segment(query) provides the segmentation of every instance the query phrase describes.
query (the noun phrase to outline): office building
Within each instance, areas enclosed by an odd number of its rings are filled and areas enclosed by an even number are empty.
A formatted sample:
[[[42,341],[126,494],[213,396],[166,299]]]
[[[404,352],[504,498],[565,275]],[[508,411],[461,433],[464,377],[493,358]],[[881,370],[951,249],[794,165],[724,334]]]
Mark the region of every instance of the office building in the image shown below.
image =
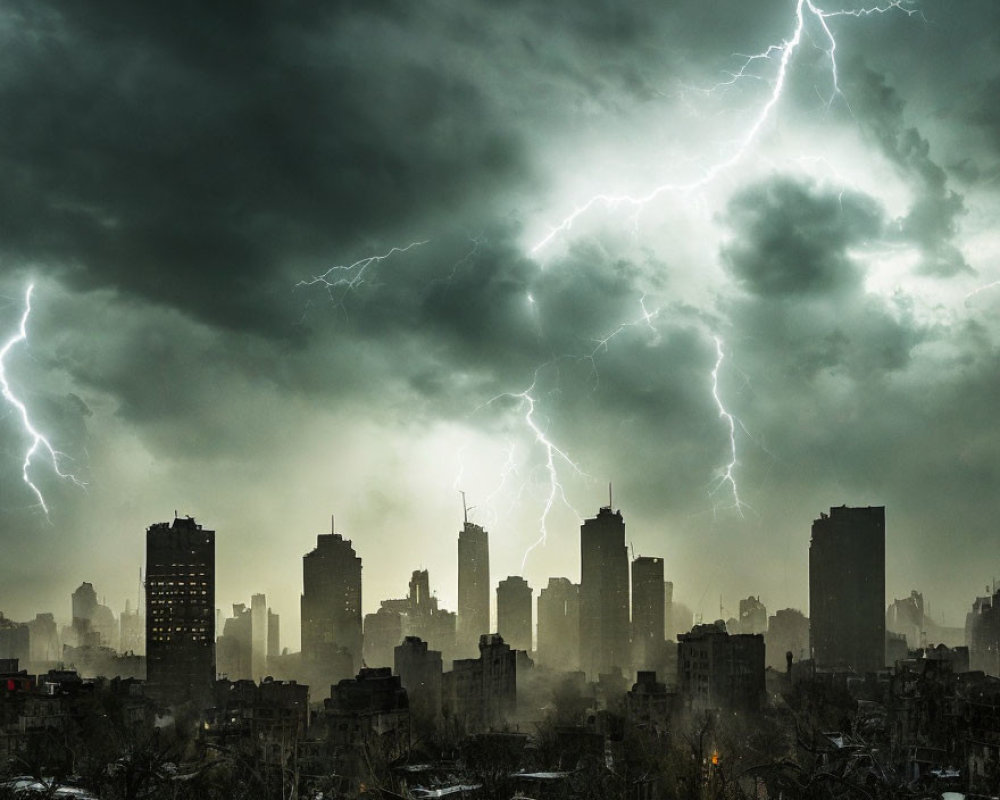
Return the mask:
[[[536,647],[537,659],[540,664],[566,671],[576,670],[579,662],[579,586],[565,577],[551,577],[546,588],[541,589],[537,603],[537,642]]]
[[[146,644],[148,688],[150,695],[167,704],[175,704],[189,701],[202,702],[210,697],[215,676],[215,623],[214,619],[215,581],[215,531],[205,530],[191,516],[149,526],[146,533]]]
[[[660,663],[663,657],[665,641],[665,588],[663,559],[654,557],[638,557],[632,561],[631,569],[632,579],[632,662],[636,671],[654,670]]]
[[[597,517],[584,521],[581,527],[580,636],[580,665],[590,680],[596,680],[601,673],[610,673],[617,669],[626,670],[630,662],[629,645],[629,571],[624,522],[620,511],[615,512],[609,506],[600,508]]]
[[[818,667],[848,669],[861,673],[877,671],[885,667],[885,507],[852,508],[842,506],[832,508],[813,522],[809,555],[810,631],[810,651]]]
[[[510,576],[497,585],[497,628],[500,635],[513,650],[532,651],[532,613],[533,591],[524,578],[519,576]]]
[[[469,656],[478,651],[479,636],[490,632],[490,582],[488,533],[480,526],[466,520],[458,540],[458,587],[457,650],[463,656]]]
[[[303,669],[309,680],[320,685],[333,683],[343,678],[353,677],[362,666],[362,562],[353,549],[352,542],[335,533],[318,535],[316,548],[303,557],[303,592],[301,596],[301,648]]]

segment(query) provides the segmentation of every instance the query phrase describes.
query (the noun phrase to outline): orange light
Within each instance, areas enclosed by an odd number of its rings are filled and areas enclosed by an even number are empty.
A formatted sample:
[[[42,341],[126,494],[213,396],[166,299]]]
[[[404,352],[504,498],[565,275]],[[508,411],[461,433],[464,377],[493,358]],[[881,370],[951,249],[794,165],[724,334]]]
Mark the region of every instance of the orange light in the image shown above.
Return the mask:
[[[713,766],[717,766],[719,762],[719,756],[718,751],[713,751],[711,758],[711,762]]]

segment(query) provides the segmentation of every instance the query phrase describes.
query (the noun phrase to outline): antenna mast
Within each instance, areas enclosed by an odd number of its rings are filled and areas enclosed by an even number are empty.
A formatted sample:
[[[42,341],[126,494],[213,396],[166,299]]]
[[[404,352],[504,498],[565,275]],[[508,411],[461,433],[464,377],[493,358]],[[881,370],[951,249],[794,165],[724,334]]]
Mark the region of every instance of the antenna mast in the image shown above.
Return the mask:
[[[468,525],[468,507],[466,501],[466,492],[459,490],[462,498],[463,511],[464,523]]]

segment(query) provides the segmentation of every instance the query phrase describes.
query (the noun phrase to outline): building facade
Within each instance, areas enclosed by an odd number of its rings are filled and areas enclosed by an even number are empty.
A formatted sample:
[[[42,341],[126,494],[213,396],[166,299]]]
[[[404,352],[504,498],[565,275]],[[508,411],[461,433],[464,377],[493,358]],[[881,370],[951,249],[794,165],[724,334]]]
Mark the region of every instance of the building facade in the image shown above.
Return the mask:
[[[210,697],[215,677],[215,531],[206,530],[191,517],[173,519],[172,523],[156,523],[148,528],[146,534],[146,643],[148,688],[150,696],[169,704],[204,700]]]
[[[813,522],[809,555],[810,633],[810,649],[817,666],[826,668],[851,669],[860,673],[877,671],[885,667],[885,507],[852,508],[842,506],[832,508]]]
[[[537,640],[536,649],[538,662],[544,665],[570,671],[577,668],[579,661],[579,632],[580,626],[579,586],[565,577],[552,577],[545,588],[541,589],[537,603]]]

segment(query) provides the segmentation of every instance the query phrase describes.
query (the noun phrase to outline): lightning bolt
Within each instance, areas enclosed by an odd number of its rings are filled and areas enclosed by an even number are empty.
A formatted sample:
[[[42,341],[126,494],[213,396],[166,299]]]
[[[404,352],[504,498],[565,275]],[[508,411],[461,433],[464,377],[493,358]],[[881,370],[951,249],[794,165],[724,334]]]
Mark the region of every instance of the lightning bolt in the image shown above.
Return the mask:
[[[724,347],[721,338],[715,335],[714,340],[716,347],[717,358],[711,373],[712,394],[721,419],[723,419],[729,435],[729,462],[722,467],[716,486],[711,490],[710,494],[717,492],[721,487],[728,485],[731,491],[733,499],[733,506],[743,518],[743,509],[746,504],[741,500],[735,476],[735,471],[738,461],[736,439],[736,421],[734,417],[726,408],[720,396],[719,389],[719,373],[724,360]]]
[[[427,244],[431,240],[413,241],[404,247],[393,247],[384,254],[365,257],[347,265],[335,265],[324,272],[307,280],[301,280],[295,284],[295,288],[320,286],[326,290],[332,300],[339,304],[343,303],[344,297],[365,282],[367,273],[371,267],[382,262],[396,254],[407,252],[415,248]]]
[[[773,78],[771,92],[728,156],[710,167],[697,179],[684,183],[664,183],[641,195],[616,195],[604,193],[596,194],[573,210],[530,248],[530,253],[535,255],[560,235],[568,231],[579,218],[596,207],[603,206],[609,212],[621,207],[630,207],[638,211],[664,194],[673,193],[684,195],[703,188],[741,161],[778,104],[782,96],[791,62],[802,40],[808,18],[815,19],[827,43],[825,51],[830,64],[832,90],[828,105],[837,97],[842,97],[836,55],[837,43],[828,21],[836,17],[864,17],[898,11],[910,16],[918,13],[909,0],[890,0],[884,4],[853,10],[824,11],[811,0],[796,0],[794,29],[791,35],[780,43],[770,45],[762,52],[744,57],[743,63],[727,80],[715,86],[709,91],[736,83],[748,77],[758,78],[749,70],[759,62],[777,60],[777,68]]]
[[[49,508],[41,491],[29,476],[33,457],[40,451],[47,453],[54,472],[60,477],[71,481],[82,488],[86,485],[72,474],[62,471],[59,462],[63,454],[56,450],[49,441],[33,424],[25,403],[16,396],[10,386],[6,370],[6,358],[14,347],[23,342],[27,342],[27,323],[31,310],[31,299],[35,284],[29,284],[25,296],[24,310],[17,333],[8,340],[0,350],[0,394],[16,411],[31,442],[30,446],[26,452],[22,466],[22,479],[37,498],[38,504],[48,517]]]
[[[509,392],[498,394],[485,403],[484,408],[504,399],[510,399],[518,401],[518,410],[523,410],[525,424],[534,437],[534,442],[540,446],[545,456],[545,468],[548,479],[548,492],[539,523],[539,538],[527,548],[522,559],[521,569],[523,573],[528,557],[532,551],[547,541],[547,521],[552,510],[560,500],[579,519],[583,519],[569,502],[559,477],[557,462],[564,462],[582,477],[589,477],[568,454],[554,443],[540,426],[534,417],[537,400],[534,394],[540,370],[548,365],[543,365],[536,370],[534,379],[529,387],[520,392]]]

